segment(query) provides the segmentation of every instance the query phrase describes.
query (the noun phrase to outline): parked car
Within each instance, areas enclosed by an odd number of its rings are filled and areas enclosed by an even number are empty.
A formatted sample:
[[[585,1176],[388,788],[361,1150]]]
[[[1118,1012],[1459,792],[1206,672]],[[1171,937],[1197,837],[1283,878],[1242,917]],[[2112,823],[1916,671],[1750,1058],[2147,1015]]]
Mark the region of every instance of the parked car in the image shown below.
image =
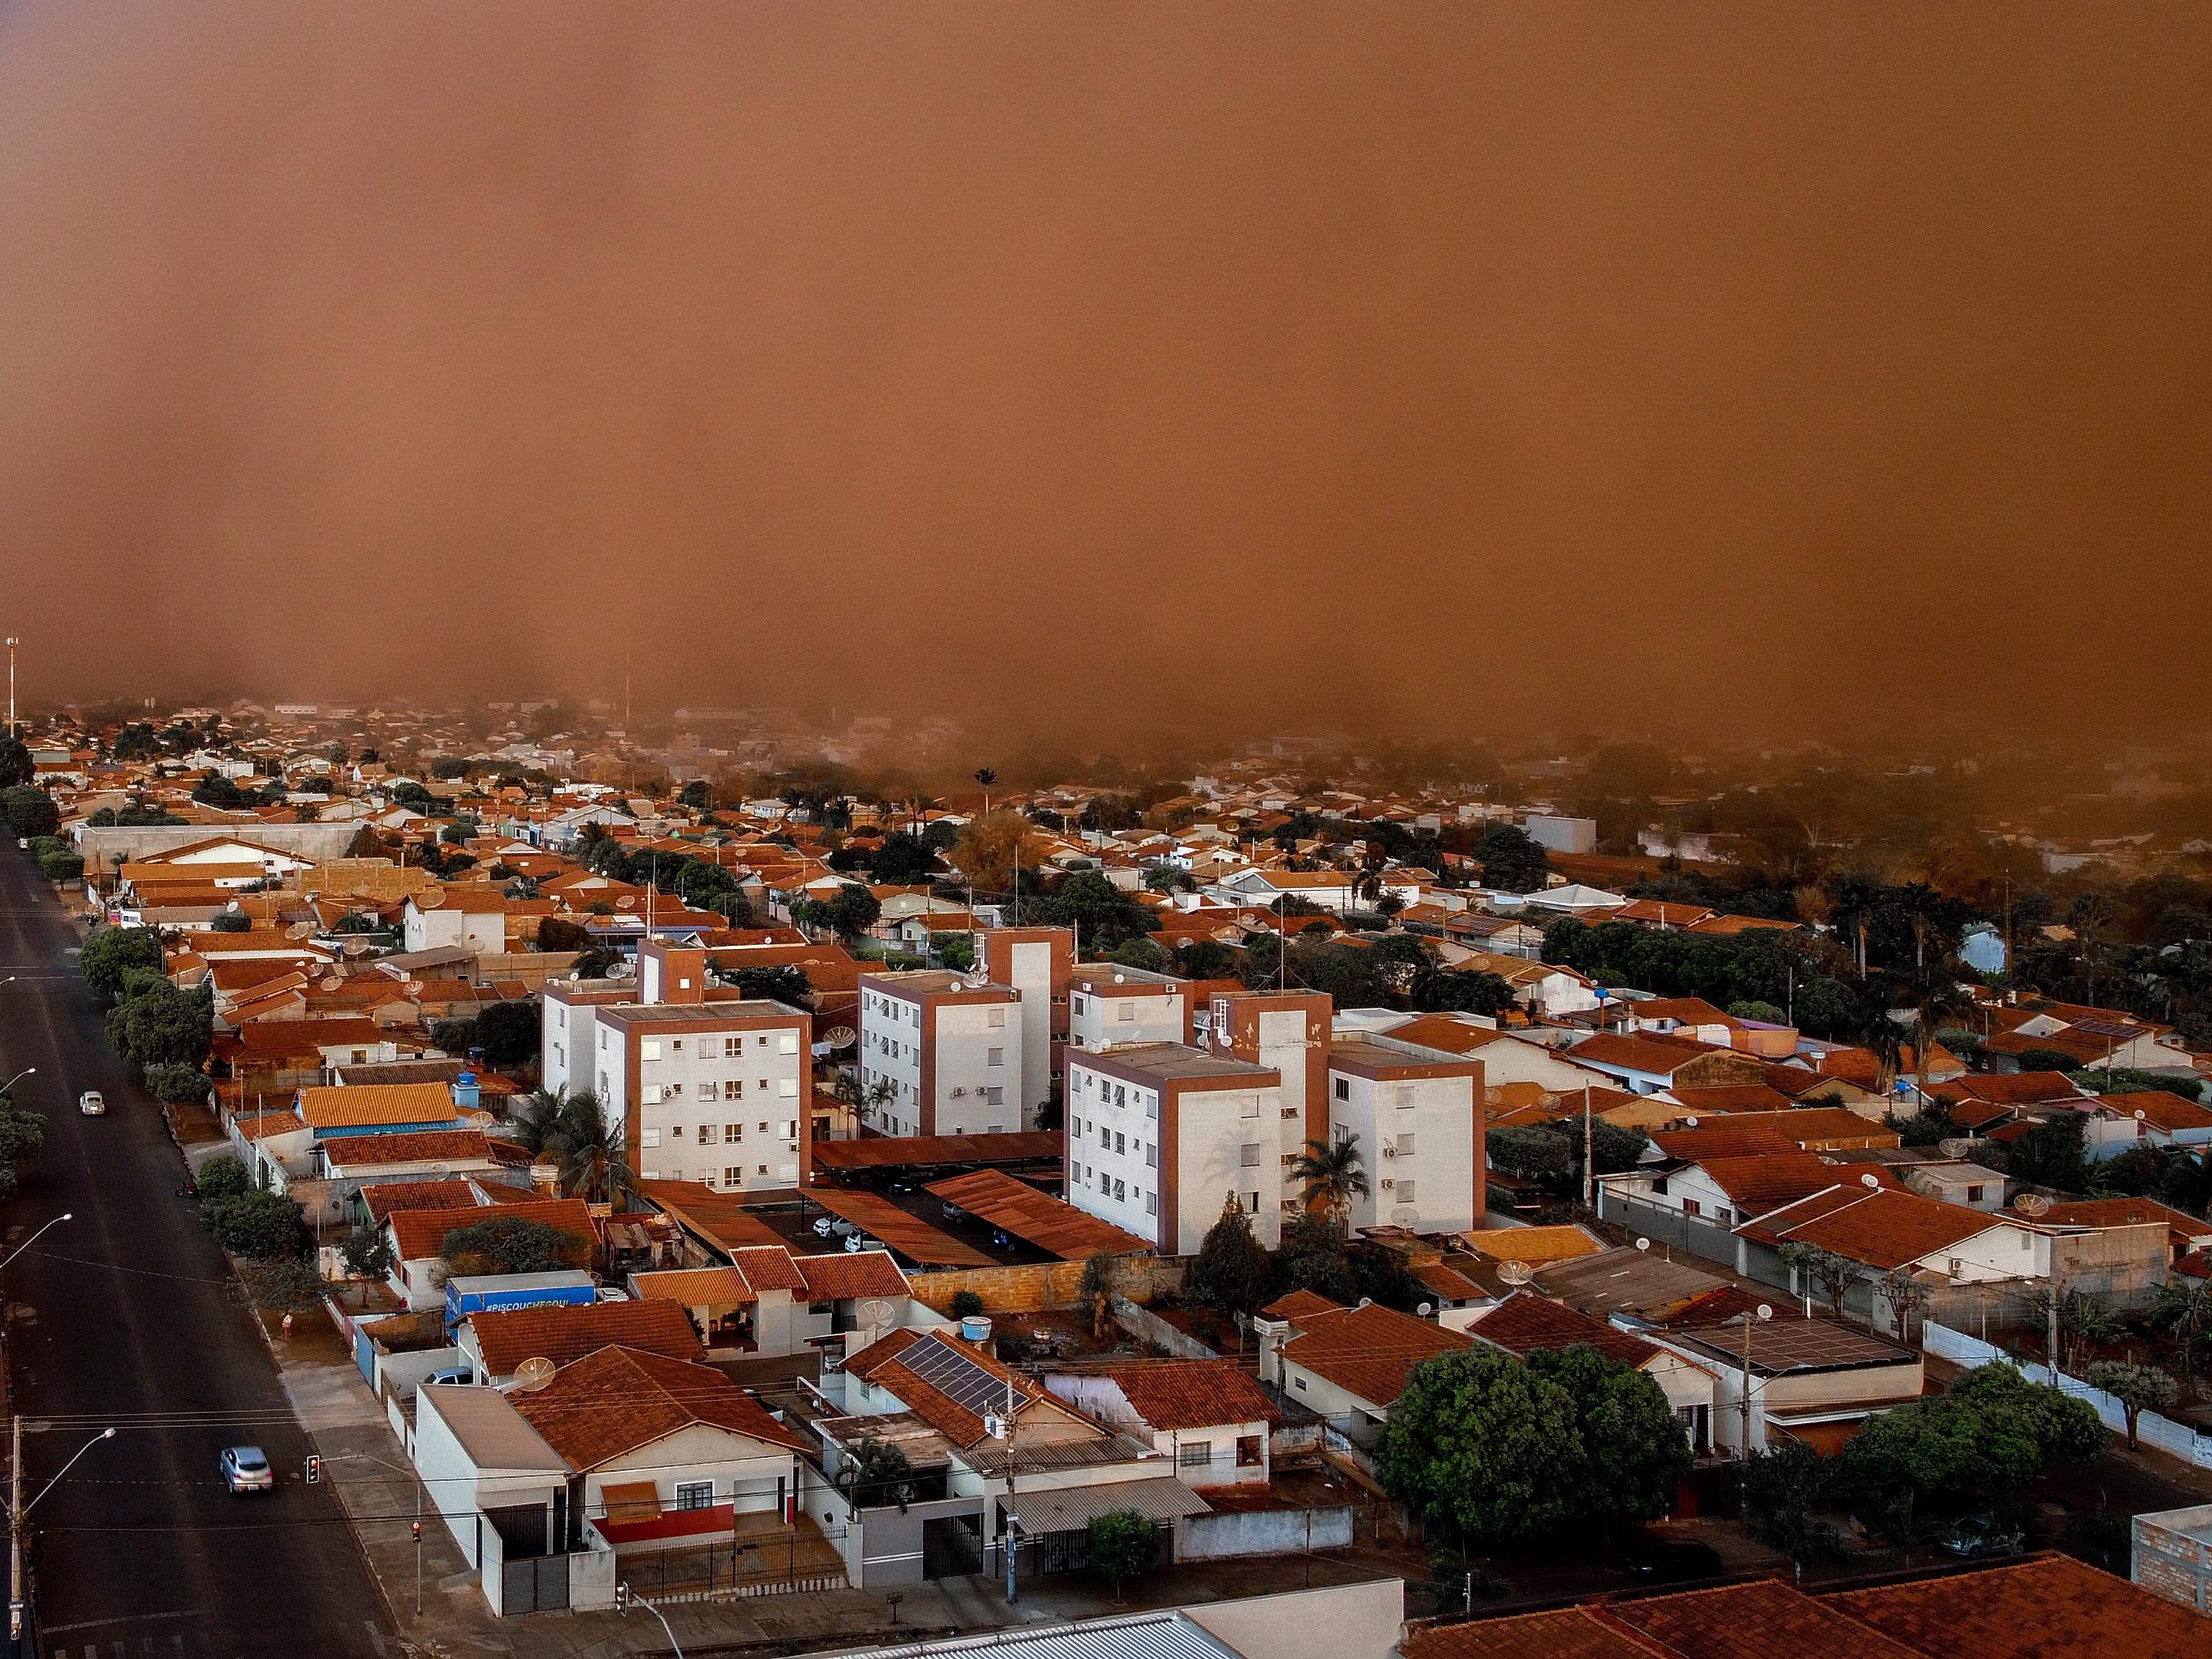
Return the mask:
[[[229,1492],[234,1494],[274,1491],[275,1476],[264,1452],[258,1446],[229,1446],[220,1454],[219,1469]]]
[[[2017,1553],[2026,1546],[2024,1532],[1987,1515],[1966,1516],[1936,1541],[1940,1549],[1963,1559],[1976,1559]]]
[[[472,1383],[474,1377],[473,1369],[466,1365],[444,1369],[431,1374],[424,1379],[425,1385],[465,1385]]]
[[[102,1095],[99,1091],[88,1090],[81,1093],[79,1099],[79,1111],[85,1115],[105,1115],[107,1109]]]
[[[1644,1534],[1631,1538],[1625,1553],[1624,1565],[1632,1575],[1658,1583],[1680,1583],[1719,1577],[1726,1569],[1719,1553],[1708,1544]]]

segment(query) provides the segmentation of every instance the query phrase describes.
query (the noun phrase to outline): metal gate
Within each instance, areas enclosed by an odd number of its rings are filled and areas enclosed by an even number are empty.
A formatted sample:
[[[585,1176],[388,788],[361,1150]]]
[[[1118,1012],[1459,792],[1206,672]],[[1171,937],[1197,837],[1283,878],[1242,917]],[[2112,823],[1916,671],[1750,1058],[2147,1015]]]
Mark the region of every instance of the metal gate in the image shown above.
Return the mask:
[[[975,1575],[983,1571],[980,1516],[953,1516],[926,1519],[922,1524],[924,1579],[932,1580]]]
[[[502,1562],[502,1612],[508,1615],[534,1612],[564,1610],[569,1606],[569,1556],[556,1555]]]

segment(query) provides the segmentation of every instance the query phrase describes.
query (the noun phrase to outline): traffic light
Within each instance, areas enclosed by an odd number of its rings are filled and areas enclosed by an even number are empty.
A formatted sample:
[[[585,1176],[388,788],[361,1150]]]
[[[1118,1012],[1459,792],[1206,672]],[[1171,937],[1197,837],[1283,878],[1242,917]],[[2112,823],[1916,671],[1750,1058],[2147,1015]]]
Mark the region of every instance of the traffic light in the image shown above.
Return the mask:
[[[307,1485],[319,1484],[323,1472],[323,1457],[319,1455],[311,1455],[306,1459],[305,1477]]]

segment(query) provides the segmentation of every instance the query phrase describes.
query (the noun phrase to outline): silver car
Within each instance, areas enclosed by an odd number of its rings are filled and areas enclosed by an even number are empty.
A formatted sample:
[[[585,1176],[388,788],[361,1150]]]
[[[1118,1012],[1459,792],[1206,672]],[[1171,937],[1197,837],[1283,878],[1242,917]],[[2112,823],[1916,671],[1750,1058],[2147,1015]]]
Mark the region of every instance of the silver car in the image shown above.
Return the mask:
[[[79,1109],[82,1115],[104,1115],[106,1112],[106,1106],[101,1093],[98,1091],[88,1090],[80,1094]]]
[[[274,1473],[263,1449],[257,1446],[235,1446],[225,1449],[219,1457],[219,1469],[228,1490],[234,1494],[272,1491],[275,1485]]]

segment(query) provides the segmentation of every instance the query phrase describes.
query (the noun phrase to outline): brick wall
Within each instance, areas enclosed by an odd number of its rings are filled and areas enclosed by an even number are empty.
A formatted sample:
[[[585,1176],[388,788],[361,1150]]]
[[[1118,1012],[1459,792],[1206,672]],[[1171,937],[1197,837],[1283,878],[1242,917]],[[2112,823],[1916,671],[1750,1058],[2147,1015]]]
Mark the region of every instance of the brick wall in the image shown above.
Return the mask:
[[[990,1313],[1023,1313],[1075,1306],[1084,1265],[1081,1261],[1060,1261],[1022,1266],[908,1273],[913,1296],[940,1313],[948,1313],[952,1297],[962,1291],[975,1291]],[[1176,1258],[1132,1257],[1122,1261],[1116,1288],[1130,1300],[1143,1305],[1156,1297],[1181,1290],[1185,1263]]]

